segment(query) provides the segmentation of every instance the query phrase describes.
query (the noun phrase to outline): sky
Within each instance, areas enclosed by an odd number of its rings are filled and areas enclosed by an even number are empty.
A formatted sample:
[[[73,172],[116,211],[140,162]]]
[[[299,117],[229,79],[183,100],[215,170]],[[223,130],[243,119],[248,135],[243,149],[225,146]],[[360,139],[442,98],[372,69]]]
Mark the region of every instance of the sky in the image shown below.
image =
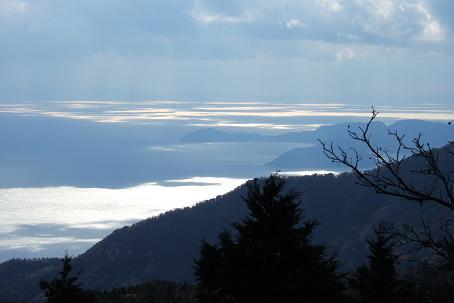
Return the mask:
[[[62,100],[196,100],[200,101],[251,100],[273,102],[336,102],[366,104],[396,104],[451,103],[454,98],[454,45],[452,39],[454,20],[454,2],[449,0],[247,0],[135,0],[131,1],[115,0],[0,0],[0,103],[10,102]]]

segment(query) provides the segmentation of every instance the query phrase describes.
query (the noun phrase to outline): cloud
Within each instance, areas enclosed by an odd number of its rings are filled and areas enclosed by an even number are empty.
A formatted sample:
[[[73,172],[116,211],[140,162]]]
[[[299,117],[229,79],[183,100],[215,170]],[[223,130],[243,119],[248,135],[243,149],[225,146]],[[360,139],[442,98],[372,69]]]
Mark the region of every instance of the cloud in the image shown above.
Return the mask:
[[[290,29],[303,28],[307,28],[308,26],[302,22],[302,21],[297,18],[292,18],[285,22],[286,27]]]
[[[348,47],[344,47],[346,48],[342,48],[336,52],[335,56],[337,61],[340,62],[348,60],[351,60],[355,58],[355,53],[353,49]]]
[[[424,26],[423,31],[419,37],[420,40],[430,42],[439,42],[445,40],[445,36],[443,31],[438,21],[429,21],[424,24]]]
[[[338,12],[342,10],[343,8],[343,6],[336,0],[317,0],[316,2],[322,7],[330,11],[334,12]]]
[[[445,31],[444,26],[433,13],[430,4],[435,1],[411,0],[318,0],[314,1],[302,0],[269,1],[265,2],[256,0],[231,0],[227,6],[221,1],[198,0],[193,3],[193,17],[198,21],[206,24],[215,23],[250,23],[241,28],[242,34],[273,38],[278,33],[277,24],[284,24],[286,29],[291,30],[298,28],[305,28],[304,34],[300,34],[297,38],[305,40],[320,40],[325,42],[350,41],[352,37],[364,43],[385,45],[390,44],[398,44],[406,47],[414,43],[441,42],[445,40]],[[337,35],[332,33],[345,33],[345,35]],[[285,34],[280,33],[284,39]],[[255,25],[260,23],[260,28]]]
[[[387,39],[393,41],[400,41],[405,44],[413,41],[426,42],[440,42],[444,40],[444,36],[442,26],[435,16],[431,13],[424,1],[402,1],[380,0],[356,0],[357,5],[358,16],[355,21],[360,27],[364,34],[369,34],[383,39]]]
[[[360,37],[357,35],[348,33],[344,33],[338,32],[337,35],[341,40],[348,41],[356,41],[360,40]]]
[[[195,20],[204,24],[221,23],[229,23],[234,24],[238,23],[251,22],[255,20],[256,18],[252,8],[243,7],[239,2],[233,1],[231,2],[217,1],[195,0],[191,11],[191,15]]]
[[[238,16],[231,16],[219,14],[206,14],[198,12],[194,12],[193,14],[195,19],[200,22],[203,23],[207,24],[214,23],[237,23],[250,22],[254,20],[254,16],[251,14],[245,13],[244,15]]]
[[[386,19],[390,19],[394,15],[396,8],[396,1],[390,0],[376,0],[374,1],[369,1],[369,5],[372,9],[371,13],[372,12],[378,16],[386,20]]]
[[[423,4],[424,3],[419,2],[416,6],[416,8],[424,18],[421,20],[422,30],[421,34],[418,38],[423,41],[432,42],[439,42],[445,40],[445,35],[443,30],[438,20],[435,19],[428,10]]]
[[[28,9],[28,5],[25,1],[13,0],[0,0],[0,15],[17,14],[18,14],[22,15],[27,13]]]

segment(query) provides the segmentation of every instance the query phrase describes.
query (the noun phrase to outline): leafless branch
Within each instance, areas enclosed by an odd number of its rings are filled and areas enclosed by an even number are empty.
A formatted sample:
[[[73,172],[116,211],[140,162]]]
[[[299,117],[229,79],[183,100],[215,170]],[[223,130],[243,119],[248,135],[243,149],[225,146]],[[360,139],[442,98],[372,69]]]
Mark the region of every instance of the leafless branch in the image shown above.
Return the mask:
[[[440,166],[440,150],[435,150],[427,143],[422,143],[422,134],[413,139],[412,145],[407,145],[404,141],[405,135],[401,135],[396,132],[388,131],[389,135],[393,137],[397,145],[397,152],[393,155],[386,147],[380,147],[373,143],[370,131],[373,123],[379,113],[372,106],[372,115],[365,127],[358,126],[358,130],[354,130],[349,126],[347,132],[351,139],[362,144],[370,154],[370,159],[375,163],[375,169],[362,171],[359,165],[362,157],[356,149],[349,151],[341,146],[319,140],[324,154],[333,162],[341,164],[349,168],[358,179],[359,184],[372,188],[378,193],[384,194],[422,203],[432,202],[454,211],[454,194],[453,190],[454,176],[453,170],[446,170]],[[423,187],[416,187],[412,181],[412,177],[402,171],[402,166],[411,155],[423,161],[423,168],[409,171],[415,175],[424,176],[426,182]],[[454,142],[451,141],[443,152],[450,156],[454,156]]]
[[[454,238],[453,234],[454,226],[452,219],[444,219],[440,221],[436,229],[427,221],[421,218],[420,219],[420,223],[416,226],[412,224],[405,224],[401,227],[397,227],[391,222],[381,222],[378,228],[381,232],[390,236],[397,240],[397,245],[401,246],[412,245],[418,250],[431,250],[435,255],[437,263],[444,269],[450,271],[454,269]]]

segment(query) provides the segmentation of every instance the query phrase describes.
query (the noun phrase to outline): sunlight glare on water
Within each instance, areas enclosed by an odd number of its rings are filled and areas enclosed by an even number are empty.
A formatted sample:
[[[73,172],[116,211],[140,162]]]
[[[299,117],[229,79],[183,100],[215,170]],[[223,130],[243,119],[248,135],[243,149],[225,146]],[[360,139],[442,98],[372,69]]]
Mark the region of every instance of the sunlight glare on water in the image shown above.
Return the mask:
[[[189,179],[175,180],[159,183],[148,183],[133,187],[120,189],[62,187],[26,188],[0,189],[0,206],[2,210],[0,214],[0,250],[19,249],[38,251],[45,249],[46,245],[52,244],[78,241],[86,244],[87,242],[92,244],[98,240],[100,230],[105,235],[129,221],[137,221],[172,209],[191,206],[200,201],[206,200],[227,193],[246,181],[245,179],[202,177],[195,177]],[[49,228],[44,232],[40,232],[40,227],[47,224],[84,231],[93,230],[96,235],[85,234],[83,239],[76,236],[69,237],[50,234]],[[23,225],[36,227],[33,232],[23,233]]]

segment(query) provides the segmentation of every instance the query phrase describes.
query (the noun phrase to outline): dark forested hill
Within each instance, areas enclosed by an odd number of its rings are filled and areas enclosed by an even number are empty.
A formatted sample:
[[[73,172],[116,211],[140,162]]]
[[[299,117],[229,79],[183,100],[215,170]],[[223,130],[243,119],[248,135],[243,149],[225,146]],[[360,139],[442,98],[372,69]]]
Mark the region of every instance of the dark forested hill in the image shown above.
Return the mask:
[[[46,259],[31,259],[33,260],[19,259],[11,260],[0,264],[0,302],[20,302],[37,297],[40,291],[38,283],[41,279],[49,279],[56,276],[56,271],[60,266],[60,260],[56,258],[50,258]]]

